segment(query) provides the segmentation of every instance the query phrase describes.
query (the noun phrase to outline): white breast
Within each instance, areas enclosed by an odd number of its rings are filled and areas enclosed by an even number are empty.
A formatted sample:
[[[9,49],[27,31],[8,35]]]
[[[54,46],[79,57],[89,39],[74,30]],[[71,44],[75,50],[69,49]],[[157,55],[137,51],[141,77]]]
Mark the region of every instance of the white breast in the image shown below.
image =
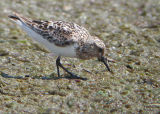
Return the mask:
[[[37,41],[43,45],[47,48],[49,48],[47,49],[53,53],[55,54],[53,55],[59,56],[74,57],[76,57],[76,53],[75,49],[78,45],[77,44],[73,44],[68,46],[62,47],[57,46],[53,43],[51,43],[47,40],[42,37],[42,36],[35,32],[24,24],[22,22],[18,21],[19,22],[15,22],[19,25],[20,25],[23,30],[28,33],[29,36],[33,38],[33,39]]]

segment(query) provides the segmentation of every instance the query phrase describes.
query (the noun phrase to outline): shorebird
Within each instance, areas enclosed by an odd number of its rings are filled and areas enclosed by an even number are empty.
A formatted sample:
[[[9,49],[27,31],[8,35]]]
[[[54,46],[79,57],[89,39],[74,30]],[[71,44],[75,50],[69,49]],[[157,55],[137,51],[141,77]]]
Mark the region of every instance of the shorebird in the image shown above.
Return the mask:
[[[72,76],[76,76],[76,75],[65,68],[60,62],[61,56],[76,58],[87,60],[96,57],[99,61],[103,62],[107,69],[111,72],[110,68],[109,67],[108,62],[113,62],[113,61],[104,57],[105,47],[105,46],[104,42],[97,37],[95,36],[90,35],[90,33],[83,27],[71,22],[59,21],[49,21],[33,20],[25,17],[17,13],[13,13],[12,15],[9,15],[9,18],[21,27],[29,36],[43,45],[50,51],[56,55],[57,56],[56,63],[58,77],[61,77],[60,73],[59,68],[60,67],[65,71]]]

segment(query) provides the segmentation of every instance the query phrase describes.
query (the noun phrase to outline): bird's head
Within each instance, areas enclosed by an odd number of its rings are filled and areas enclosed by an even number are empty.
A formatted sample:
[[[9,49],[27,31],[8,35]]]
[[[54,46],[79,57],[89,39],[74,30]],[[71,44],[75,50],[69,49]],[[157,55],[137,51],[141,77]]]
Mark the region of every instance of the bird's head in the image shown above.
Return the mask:
[[[109,67],[108,62],[111,62],[105,57],[104,56],[106,47],[105,49],[105,45],[103,41],[96,37],[94,37],[94,46],[95,44],[97,54],[96,54],[99,61],[104,63],[104,64],[108,70],[108,71],[112,72],[111,71]]]

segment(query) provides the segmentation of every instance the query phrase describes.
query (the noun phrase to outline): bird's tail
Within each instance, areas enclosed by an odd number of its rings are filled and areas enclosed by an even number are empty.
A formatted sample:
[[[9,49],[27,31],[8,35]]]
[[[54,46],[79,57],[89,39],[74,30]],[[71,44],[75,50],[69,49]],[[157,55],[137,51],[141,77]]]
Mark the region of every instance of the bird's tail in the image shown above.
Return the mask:
[[[20,25],[23,24],[30,24],[32,22],[31,19],[26,18],[19,14],[14,12],[14,13],[8,16],[10,19]]]

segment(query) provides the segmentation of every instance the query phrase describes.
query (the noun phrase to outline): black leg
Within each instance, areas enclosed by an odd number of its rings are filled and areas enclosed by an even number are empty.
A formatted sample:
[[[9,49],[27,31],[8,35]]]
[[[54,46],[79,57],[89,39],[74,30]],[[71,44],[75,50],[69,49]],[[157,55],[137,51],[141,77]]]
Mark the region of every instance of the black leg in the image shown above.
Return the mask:
[[[56,63],[57,69],[58,77],[60,77],[60,73],[59,68],[60,67],[64,70],[69,74],[72,76],[67,76],[64,78],[72,79],[76,79],[87,80],[87,78],[85,78],[77,76],[71,72],[66,69],[60,62],[60,56],[56,59]]]
[[[57,72],[59,78],[60,76],[59,68],[60,60],[60,56],[58,56],[58,58],[56,60]]]
[[[107,58],[106,59],[106,63],[105,64],[109,72],[111,72],[111,70],[109,66],[109,62]]]
[[[68,71],[60,62],[60,56],[56,59],[56,63],[57,69],[58,77],[60,77],[59,67],[60,67],[72,76],[75,76],[72,72]]]

